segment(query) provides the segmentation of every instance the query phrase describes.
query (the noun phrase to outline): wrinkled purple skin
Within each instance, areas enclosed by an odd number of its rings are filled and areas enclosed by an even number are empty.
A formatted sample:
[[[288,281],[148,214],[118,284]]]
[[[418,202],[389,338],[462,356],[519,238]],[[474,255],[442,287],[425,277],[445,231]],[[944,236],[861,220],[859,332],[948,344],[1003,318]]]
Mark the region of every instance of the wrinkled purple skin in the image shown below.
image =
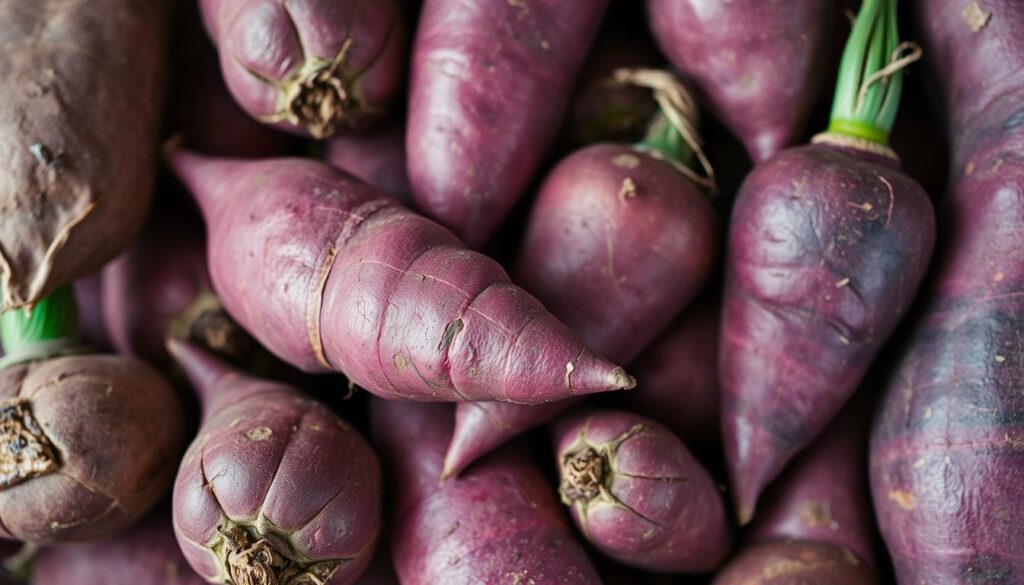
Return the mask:
[[[591,544],[617,561],[644,569],[668,572],[705,572],[713,569],[725,560],[732,545],[732,530],[721,495],[713,479],[675,435],[658,423],[625,411],[601,410],[572,413],[556,423],[553,433],[561,481],[563,502],[570,504],[574,521]],[[589,448],[601,453],[608,449],[603,471],[597,483],[602,492],[596,497],[575,497],[566,490],[567,463],[576,453]]]
[[[209,264],[215,288],[231,316],[265,346],[282,359],[306,371],[342,370],[353,382],[382,397],[411,400],[506,400],[524,403],[538,403],[596,391],[631,387],[632,379],[619,368],[594,355],[531,296],[511,283],[499,264],[465,248],[448,230],[411,212],[383,194],[326,165],[302,159],[275,159],[253,162],[208,159],[179,151],[171,154],[171,164],[198,200],[207,223]]]
[[[871,567],[846,550],[825,544],[794,541],[760,543],[744,549],[729,562],[715,577],[712,585],[879,585],[880,581]]]
[[[716,251],[717,227],[713,208],[696,186],[670,165],[622,145],[600,144],[582,149],[563,160],[547,176],[533,207],[515,267],[515,281],[535,295],[594,350],[618,363],[628,363],[687,305],[708,277]],[[570,405],[555,403],[532,407],[504,404],[467,404],[458,407],[455,438],[446,460],[446,473],[457,473],[474,459],[522,432],[552,419]]]
[[[217,53],[203,27],[197,1],[179,2],[176,35],[172,53],[174,66],[168,110],[168,126],[171,135],[180,137],[184,145],[199,152],[213,155],[253,158],[287,154],[293,147],[293,139],[288,135],[256,122],[235,103],[224,84]]]
[[[191,569],[182,555],[174,536],[169,510],[160,510],[147,517],[127,531],[113,538],[74,545],[64,545],[44,550],[34,561],[33,584],[40,585],[203,585],[207,582]]]
[[[638,385],[636,389],[616,397],[617,402],[629,410],[654,419],[666,426],[692,448],[710,448],[720,444],[719,415],[720,396],[717,363],[720,317],[720,302],[716,299],[705,299],[692,304],[641,355],[635,363]]]
[[[99,352],[113,351],[113,346],[105,326],[102,305],[102,271],[98,271],[83,277],[76,279],[73,284],[75,295],[77,301],[80,333],[82,341]]]
[[[352,136],[336,136],[327,142],[325,159],[327,163],[348,173],[408,206],[412,206],[412,197],[406,170],[405,139],[405,125],[401,119],[393,119],[389,123],[369,134]]]
[[[863,561],[873,566],[875,533],[867,481],[867,431],[870,411],[859,395],[836,418],[815,442],[789,466],[772,488],[766,491],[762,505],[747,535],[754,542],[789,539],[826,544],[850,551]]]
[[[1007,1],[979,2],[992,17],[975,33],[964,17],[962,2],[932,0],[917,5],[925,46],[940,84],[952,151],[950,190],[941,213],[943,237],[925,306],[889,379],[872,431],[870,455],[871,485],[877,518],[901,583],[1024,583],[1024,425],[1024,365],[1019,349],[1024,309],[1024,267],[1019,250],[1024,249],[1024,25],[1024,4]]]
[[[218,48],[223,77],[236,102],[253,117],[288,132],[325,138],[339,131],[365,128],[381,116],[400,88],[404,65],[405,32],[394,0],[199,0],[205,26]],[[288,106],[284,87],[304,81],[313,66],[330,67],[339,57],[349,39],[351,43],[339,67],[330,77],[344,87],[345,95],[340,107],[331,114],[317,119],[277,120]]]
[[[173,491],[174,527],[178,542],[193,570],[212,581],[224,569],[208,547],[222,541],[218,531],[228,519],[266,536],[268,525],[285,538],[296,553],[314,561],[337,561],[339,565],[326,585],[352,584],[370,563],[381,526],[381,470],[375,454],[358,432],[319,402],[309,399],[293,387],[247,376],[189,344],[172,340],[168,348],[185,370],[203,403],[203,422],[180,467]]]
[[[413,51],[407,137],[408,173],[417,207],[458,234],[472,249],[480,249],[523,193],[554,140],[571,95],[576,74],[595,35],[608,0],[481,0],[473,3],[460,0],[427,0],[423,5]]]
[[[830,22],[837,3],[832,0],[788,0],[784,2],[770,2],[763,0],[647,0],[648,17],[655,39],[672,64],[696,85],[711,110],[741,139],[755,164],[766,160],[785,147],[799,142],[808,116],[819,91],[828,54],[831,27],[822,25]]]
[[[861,151],[820,144],[789,149],[755,168],[742,185],[732,213],[719,355],[722,398],[722,429],[731,486],[741,524],[750,520],[759,495],[789,461],[818,435],[853,393],[874,358],[908,308],[928,264],[935,237],[934,214],[929,199],[917,183],[899,171],[895,161]]]
[[[453,409],[449,406],[372,400],[371,417],[374,439],[386,464],[393,489],[391,553],[402,585],[474,585],[482,583],[538,583],[564,585],[598,584],[602,581],[572,534],[547,481],[522,450],[510,446],[487,457],[466,474],[439,484],[444,454],[451,437]]]

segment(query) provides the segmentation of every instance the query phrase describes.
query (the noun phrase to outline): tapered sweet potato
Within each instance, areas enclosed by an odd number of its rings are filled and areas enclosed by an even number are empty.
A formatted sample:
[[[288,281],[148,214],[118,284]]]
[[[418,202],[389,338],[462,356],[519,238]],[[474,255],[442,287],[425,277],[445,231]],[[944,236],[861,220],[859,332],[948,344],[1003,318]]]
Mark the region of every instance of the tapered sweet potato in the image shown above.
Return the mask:
[[[168,383],[152,368],[133,358],[80,353],[87,350],[77,345],[75,299],[68,285],[44,299],[27,315],[18,310],[0,315],[0,333],[6,354],[0,366],[0,448],[0,537],[44,544],[87,540],[111,536],[137,520],[167,491],[183,441],[182,409]]]
[[[168,348],[185,369],[203,403],[203,423],[182,462],[174,487],[174,530],[183,553],[194,570],[212,583],[320,583],[334,585],[352,583],[369,564],[380,529],[380,466],[372,450],[354,429],[323,405],[308,398],[290,386],[248,377],[186,342],[171,340]]]
[[[404,63],[405,32],[394,0],[199,0],[207,29],[218,48],[222,72],[227,85],[238,104],[253,117],[287,131],[325,139],[339,131],[363,128],[381,116],[400,87]]]
[[[808,445],[843,406],[908,308],[927,267],[935,238],[934,214],[928,196],[915,181],[900,171],[898,157],[886,146],[899,102],[901,83],[899,67],[907,63],[896,33],[895,3],[890,0],[865,1],[843,58],[829,132],[816,137],[811,145],[788,149],[757,166],[746,178],[735,202],[730,225],[720,352],[722,396],[722,430],[734,499],[742,523],[750,519],[760,493],[798,452]]]
[[[368,135],[348,136],[336,136],[327,142],[325,159],[328,164],[345,171],[406,205],[411,205],[412,199],[406,169],[405,138],[405,124],[399,119],[395,119],[383,127]]]
[[[166,67],[166,28],[170,0],[40,0],[31,2],[6,2],[0,5],[0,91],[5,96],[0,113],[0,154],[6,166],[0,186],[0,288],[3,296],[1,310],[32,305],[57,288],[97,269],[127,246],[142,225],[150,199]]]
[[[173,363],[165,348],[168,336],[190,341],[234,363],[246,363],[258,349],[256,342],[229,317],[215,294],[207,272],[204,239],[194,217],[165,211],[128,250],[104,268],[102,275],[102,299],[105,324],[114,345],[119,352],[140,357],[167,370]]]
[[[608,0],[480,0],[472,3],[459,0],[426,0],[421,13],[413,49],[407,137],[408,173],[417,207],[458,234],[473,249],[481,247],[522,194],[556,136],[578,70],[597,31]]]
[[[720,494],[712,478],[675,435],[656,422],[625,411],[606,410],[584,411],[570,414],[556,423],[553,434],[560,479],[560,492],[563,503],[569,506],[577,526],[591,543],[604,553],[623,563],[651,570],[670,572],[705,572],[713,569],[726,559],[732,540],[732,529]]]
[[[524,583],[597,584],[601,581],[582,548],[575,542],[547,482],[523,451],[511,446],[489,456],[464,475],[438,484],[444,453],[451,437],[453,409],[449,406],[375,400],[370,408],[374,439],[386,463],[394,485],[391,548],[399,579],[403,585],[474,585],[480,583]]]
[[[162,510],[152,514],[128,530],[115,537],[83,544],[63,545],[45,550],[35,559],[32,582],[37,585],[204,585],[207,581],[191,570],[181,553],[174,536],[169,510]]]
[[[757,163],[766,160],[783,148],[798,142],[820,87],[827,56],[830,26],[837,3],[833,0],[789,0],[785,2],[766,2],[762,0],[647,0],[648,18],[656,40],[673,65],[696,84],[712,111],[727,124],[744,143],[752,159]]]
[[[1024,4],[1007,1],[962,2],[931,0],[917,4],[929,64],[938,80],[952,155],[951,177],[941,216],[943,235],[925,306],[891,375],[872,432],[870,459],[872,492],[878,520],[900,583],[1015,583],[1024,581],[1024,468],[1024,393],[1024,364],[1019,350],[1024,300],[1024,266],[1019,252],[1024,244],[1024,42]]]
[[[171,154],[171,164],[197,198],[207,223],[209,264],[215,288],[230,314],[265,347],[295,366],[308,371],[340,370],[365,389],[388,398],[423,400],[505,400],[534,404],[590,392],[632,387],[633,381],[623,370],[595,356],[531,296],[511,283],[497,262],[465,249],[453,234],[340,171],[316,162],[292,159],[245,162],[208,159],[179,151]]]
[[[593,349],[619,363],[630,362],[693,297],[707,279],[716,250],[717,229],[714,210],[691,176],[679,171],[688,151],[679,132],[659,113],[645,141],[635,146],[602,143],[581,149],[560,162],[545,179],[533,207],[514,270],[516,282],[534,294]],[[522,431],[547,421],[569,405],[554,403],[532,408],[506,404],[465,404],[458,407],[456,431],[446,462],[445,474],[457,473],[474,459]],[[628,77],[653,78],[661,89],[669,85],[690,110],[677,112],[685,131],[694,133],[696,112],[683,90],[667,73],[639,69]]]

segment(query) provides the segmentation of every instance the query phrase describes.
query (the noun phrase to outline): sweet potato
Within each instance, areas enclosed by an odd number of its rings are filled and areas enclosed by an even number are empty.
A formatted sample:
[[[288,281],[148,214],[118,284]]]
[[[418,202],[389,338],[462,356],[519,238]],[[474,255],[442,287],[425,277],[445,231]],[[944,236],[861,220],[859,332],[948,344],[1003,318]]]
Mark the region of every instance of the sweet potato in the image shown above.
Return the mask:
[[[817,96],[828,51],[830,24],[838,3],[832,0],[789,0],[783,3],[758,0],[647,0],[648,18],[656,40],[673,65],[697,86],[713,112],[742,140],[755,164],[766,160],[783,148],[799,141],[812,106]]]
[[[759,543],[744,549],[716,576],[712,585],[879,585],[878,578],[866,564],[848,551],[821,543],[794,541],[772,541]]]
[[[581,149],[560,162],[545,179],[533,207],[514,270],[515,281],[534,294],[593,349],[619,363],[630,362],[693,297],[708,277],[716,249],[717,229],[714,210],[698,186],[679,168],[689,150],[682,146],[683,136],[659,113],[645,141],[637,146],[603,143]],[[445,475],[458,472],[477,457],[515,435],[554,417],[568,405],[553,403],[532,408],[505,404],[465,404],[458,407],[456,432],[446,460]],[[672,91],[686,110],[675,112],[685,131],[694,134],[696,110],[685,91],[667,74],[650,70],[622,71],[623,79],[654,79],[659,91]]]
[[[76,344],[75,299],[68,285],[45,298],[26,316],[20,309],[0,315],[0,333],[6,353],[0,371],[0,532],[0,537],[45,544],[109,537],[136,521],[168,490],[184,439],[181,407],[168,383],[151,367],[135,359],[119,356],[87,354]]]
[[[497,262],[465,249],[453,234],[342,172],[313,161],[288,159],[247,162],[209,159],[179,151],[170,155],[172,165],[199,201],[207,223],[209,263],[215,288],[230,314],[261,343],[284,360],[306,371],[341,370],[355,383],[376,394],[390,398],[424,400],[501,400],[535,403],[591,392],[631,387],[634,382],[623,370],[591,354],[577,338],[523,290],[513,285]]]
[[[115,537],[88,543],[59,546],[45,550],[35,559],[32,583],[37,585],[204,585],[207,581],[191,570],[181,553],[174,536],[169,510],[162,510],[149,516],[128,530]]]
[[[168,348],[188,374],[203,403],[203,420],[198,434],[187,451],[175,481],[173,502],[175,535],[191,568],[211,582],[246,583],[320,583],[334,585],[353,583],[369,564],[380,529],[381,468],[373,451],[354,429],[323,405],[289,386],[249,377],[190,344],[172,339]]]
[[[327,142],[325,159],[328,164],[345,171],[406,205],[413,204],[406,169],[405,138],[405,124],[399,119],[394,119],[386,125],[370,134],[354,136],[336,136]]]
[[[703,572],[711,570],[724,561],[731,547],[732,531],[720,493],[711,477],[675,435],[656,422],[625,411],[606,410],[584,411],[567,415],[556,423],[553,434],[560,479],[560,492],[563,503],[571,507],[573,519],[591,544],[618,561],[649,570],[669,572]]]
[[[395,0],[199,0],[207,29],[218,48],[222,72],[228,88],[239,105],[253,117],[280,129],[317,138],[326,138],[340,131],[365,128],[382,115],[400,87],[404,64],[405,33]]]
[[[0,92],[5,96],[0,114],[0,153],[6,168],[0,188],[0,288],[3,296],[1,310],[34,305],[53,290],[93,271],[124,249],[142,226],[150,200],[166,70],[166,28],[171,2],[167,0],[39,0],[31,2],[6,2],[0,5]]]
[[[1024,108],[1024,5],[1016,2],[931,0],[917,4],[929,64],[938,80],[952,153],[949,189],[941,215],[942,239],[927,298],[888,382],[873,428],[870,453],[871,483],[876,514],[900,583],[1019,583],[1024,579],[1024,436],[1020,423],[1024,418],[1024,365],[1019,349],[1024,308],[1024,265],[1019,254],[1024,244]]]
[[[102,273],[102,293],[103,313],[106,329],[118,351],[145,359],[167,371],[174,364],[166,350],[166,338],[172,337],[193,342],[235,363],[246,363],[258,349],[254,340],[229,317],[215,294],[207,272],[204,239],[194,217],[165,211],[128,250],[106,266]]]
[[[427,0],[422,9],[413,49],[407,137],[408,174],[417,207],[459,235],[471,249],[480,249],[522,194],[558,133],[559,123],[567,107],[576,74],[597,31],[608,0],[480,0],[472,3],[459,0]]]
[[[901,83],[900,67],[908,62],[896,32],[895,3],[890,0],[865,1],[843,57],[829,131],[816,137],[812,144],[785,150],[758,166],[747,176],[735,202],[730,225],[720,353],[720,374],[722,389],[722,430],[733,493],[741,523],[750,519],[759,495],[791,458],[808,445],[843,406],[908,308],[927,267],[935,238],[934,214],[928,196],[915,181],[900,171],[898,157],[886,146],[899,102]]]
[[[597,584],[601,581],[582,548],[576,543],[544,477],[520,449],[510,446],[489,456],[464,475],[438,484],[444,453],[451,437],[453,412],[450,406],[373,400],[370,410],[375,443],[381,452],[394,485],[391,548],[399,579],[403,585],[474,585],[480,583],[524,583]]]

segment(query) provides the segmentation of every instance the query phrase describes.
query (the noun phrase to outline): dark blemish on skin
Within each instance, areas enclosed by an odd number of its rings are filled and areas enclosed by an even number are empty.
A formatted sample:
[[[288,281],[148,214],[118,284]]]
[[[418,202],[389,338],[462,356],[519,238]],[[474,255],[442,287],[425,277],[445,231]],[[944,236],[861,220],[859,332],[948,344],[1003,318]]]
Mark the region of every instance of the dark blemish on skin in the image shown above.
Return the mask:
[[[1021,109],[1010,116],[1004,123],[1004,131],[1012,131],[1024,125],[1024,109]]]
[[[63,153],[54,154],[50,149],[41,143],[35,143],[30,145],[28,150],[39,163],[52,168],[61,168],[64,157]]]
[[[443,334],[438,346],[438,350],[442,351],[448,348],[451,344],[455,336],[464,328],[464,322],[460,319],[456,319],[448,324]]]

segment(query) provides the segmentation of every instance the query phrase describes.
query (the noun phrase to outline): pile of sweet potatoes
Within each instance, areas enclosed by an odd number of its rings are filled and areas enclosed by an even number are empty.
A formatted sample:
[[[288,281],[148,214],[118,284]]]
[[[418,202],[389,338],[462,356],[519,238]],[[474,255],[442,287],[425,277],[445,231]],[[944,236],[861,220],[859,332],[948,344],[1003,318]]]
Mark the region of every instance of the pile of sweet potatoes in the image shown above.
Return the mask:
[[[0,3],[0,151],[8,165],[0,195],[0,584],[434,585],[439,584],[989,585],[1024,584],[1024,260],[1024,3],[1011,0],[644,0],[40,0]]]

